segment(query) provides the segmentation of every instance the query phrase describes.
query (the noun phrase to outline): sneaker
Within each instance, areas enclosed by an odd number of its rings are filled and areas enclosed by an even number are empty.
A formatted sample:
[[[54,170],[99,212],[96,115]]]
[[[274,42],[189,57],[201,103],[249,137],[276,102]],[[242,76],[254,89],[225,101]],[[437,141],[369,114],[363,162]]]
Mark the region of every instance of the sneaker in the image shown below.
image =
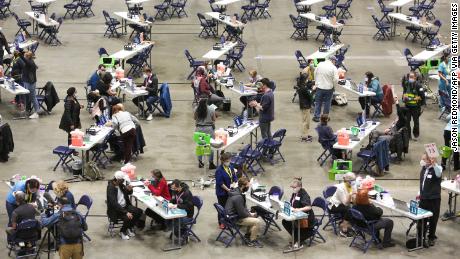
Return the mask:
[[[313,137],[309,135],[305,137],[301,137],[301,141],[304,142],[311,142],[313,139]]]
[[[300,246],[298,242],[297,242],[291,247],[294,249],[302,249],[303,247],[303,246],[301,243]]]
[[[36,112],[34,113],[28,117],[30,118],[28,119],[38,119],[39,117],[38,113]]]
[[[130,229],[127,229],[127,233],[129,237],[135,237],[135,233]]]
[[[154,120],[153,119],[153,115],[150,113],[146,119],[148,121]]]
[[[204,163],[201,161],[199,161],[199,165],[198,166],[199,168],[203,168],[204,167]]]
[[[120,232],[121,239],[124,240],[129,240],[130,239],[129,235],[126,234],[122,232]]]
[[[314,118],[313,116],[312,121],[317,122],[321,121],[318,119],[320,118],[315,117]]]
[[[263,244],[262,244],[257,240],[252,240],[254,241],[249,241],[248,246],[253,247],[259,248],[263,248]]]
[[[429,239],[428,244],[430,246],[434,246],[436,242],[436,240],[434,239]]]

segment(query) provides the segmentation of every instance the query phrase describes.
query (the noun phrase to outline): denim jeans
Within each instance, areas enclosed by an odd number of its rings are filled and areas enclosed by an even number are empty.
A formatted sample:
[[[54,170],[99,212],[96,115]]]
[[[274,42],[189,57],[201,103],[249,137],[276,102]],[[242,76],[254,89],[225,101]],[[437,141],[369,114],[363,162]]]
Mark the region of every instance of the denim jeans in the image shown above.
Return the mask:
[[[160,98],[156,96],[149,96],[146,101],[147,107],[149,112],[153,111],[153,104]]]
[[[316,89],[315,98],[315,107],[314,116],[315,118],[319,118],[321,114],[328,114],[331,106],[331,102],[333,94],[333,90],[331,89],[329,90],[319,89],[320,88]],[[324,104],[323,112],[321,113],[321,108]]]
[[[213,163],[214,152],[213,152],[211,148],[211,152],[209,156],[208,155],[209,161],[209,163]],[[198,159],[201,163],[202,161],[202,157],[204,156],[198,156]]]
[[[39,105],[38,101],[36,97],[36,92],[35,87],[36,89],[36,83],[31,84],[26,82],[23,82],[23,86],[30,92],[28,96],[27,104],[29,104],[29,102],[32,102],[35,112],[38,112],[39,110]]]

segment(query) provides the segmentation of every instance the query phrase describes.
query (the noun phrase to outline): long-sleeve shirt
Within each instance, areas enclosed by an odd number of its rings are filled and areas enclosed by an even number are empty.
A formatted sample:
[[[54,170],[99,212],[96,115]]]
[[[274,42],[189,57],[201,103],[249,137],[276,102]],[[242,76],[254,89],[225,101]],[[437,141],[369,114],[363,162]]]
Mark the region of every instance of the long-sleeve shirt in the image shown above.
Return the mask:
[[[379,80],[378,80],[375,78],[373,78],[368,86],[368,90],[373,92],[376,93],[376,98],[384,97],[383,96],[383,91],[381,86],[380,85]]]
[[[177,204],[177,208],[185,210],[187,213],[187,217],[189,218],[193,218],[194,212],[193,196],[191,192],[183,187],[182,191],[173,195],[171,201],[169,201],[173,204]]]
[[[171,200],[171,196],[169,192],[168,186],[166,181],[165,178],[162,178],[159,182],[154,185],[149,183],[148,188],[152,193],[152,194],[156,196],[160,196],[167,200]]]
[[[139,122],[136,117],[132,116],[129,112],[124,111],[120,111],[112,116],[112,118],[113,128],[119,130],[120,134],[126,133],[127,132],[132,129],[135,129],[135,123],[138,124]]]
[[[224,185],[229,189],[230,189],[230,187],[233,182],[237,182],[237,177],[233,170],[233,168],[224,166],[225,165],[220,165],[217,169],[215,173],[216,183],[216,196],[227,196],[228,192],[221,186]]]
[[[348,190],[344,183],[340,183],[335,185],[337,189],[333,196],[330,198],[330,202],[337,207],[338,206],[341,204],[348,206],[350,203],[350,197],[351,193],[350,190]]]
[[[22,69],[22,81],[28,83],[32,84],[36,82],[37,80],[36,73],[36,69],[37,71],[38,67],[33,60],[33,59],[26,58],[22,55],[18,61]]]
[[[315,84],[318,89],[328,90],[332,90],[337,84],[339,79],[338,69],[337,68],[330,60],[326,60],[326,61],[319,63],[315,71],[314,76],[315,80]]]

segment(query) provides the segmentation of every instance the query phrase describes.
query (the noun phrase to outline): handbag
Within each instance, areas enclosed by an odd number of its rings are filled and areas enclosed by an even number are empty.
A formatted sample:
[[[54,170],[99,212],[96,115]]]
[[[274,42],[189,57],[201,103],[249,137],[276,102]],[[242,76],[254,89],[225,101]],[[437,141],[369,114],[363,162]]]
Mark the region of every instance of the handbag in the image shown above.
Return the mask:
[[[303,228],[308,228],[309,224],[308,225],[308,220],[306,219],[301,219],[299,220],[300,228],[305,229]]]

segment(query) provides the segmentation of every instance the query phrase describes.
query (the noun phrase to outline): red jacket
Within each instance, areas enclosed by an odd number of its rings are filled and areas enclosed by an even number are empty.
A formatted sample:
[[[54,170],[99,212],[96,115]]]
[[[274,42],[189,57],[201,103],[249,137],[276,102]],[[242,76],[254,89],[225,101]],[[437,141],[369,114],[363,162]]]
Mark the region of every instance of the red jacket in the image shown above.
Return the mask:
[[[153,195],[158,196],[160,196],[169,201],[171,199],[171,195],[170,195],[167,183],[165,179],[166,178],[162,178],[155,188],[155,186],[149,183],[148,187],[150,191],[151,191]]]
[[[394,103],[393,92],[391,86],[387,85],[384,85],[382,89],[383,91],[384,97],[382,102],[382,106],[383,114],[387,117],[392,114],[392,107]]]

